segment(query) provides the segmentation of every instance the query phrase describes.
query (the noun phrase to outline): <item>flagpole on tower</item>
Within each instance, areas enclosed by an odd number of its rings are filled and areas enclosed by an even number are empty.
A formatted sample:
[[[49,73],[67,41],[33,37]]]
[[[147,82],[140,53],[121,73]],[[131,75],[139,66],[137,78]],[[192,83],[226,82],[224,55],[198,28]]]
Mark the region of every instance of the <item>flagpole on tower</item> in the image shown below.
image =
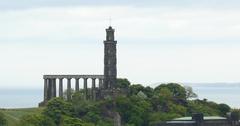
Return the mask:
[[[109,26],[113,25],[112,24],[112,18],[110,16],[109,21]]]

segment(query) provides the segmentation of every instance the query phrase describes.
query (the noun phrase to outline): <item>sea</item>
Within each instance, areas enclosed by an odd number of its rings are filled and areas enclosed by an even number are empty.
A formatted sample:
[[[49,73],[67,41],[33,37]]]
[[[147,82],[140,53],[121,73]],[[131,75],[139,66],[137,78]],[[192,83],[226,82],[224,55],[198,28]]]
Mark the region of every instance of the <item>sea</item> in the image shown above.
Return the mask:
[[[213,101],[217,103],[223,103],[227,104],[233,108],[240,108],[240,84],[235,84],[237,83],[231,84],[227,84],[223,83],[219,84],[211,83],[197,84],[189,83],[187,85],[192,87],[194,92],[198,95],[198,99],[206,99],[209,101]],[[38,107],[38,103],[39,103],[44,100],[43,99],[43,90],[41,89],[0,89],[0,108],[23,108]]]

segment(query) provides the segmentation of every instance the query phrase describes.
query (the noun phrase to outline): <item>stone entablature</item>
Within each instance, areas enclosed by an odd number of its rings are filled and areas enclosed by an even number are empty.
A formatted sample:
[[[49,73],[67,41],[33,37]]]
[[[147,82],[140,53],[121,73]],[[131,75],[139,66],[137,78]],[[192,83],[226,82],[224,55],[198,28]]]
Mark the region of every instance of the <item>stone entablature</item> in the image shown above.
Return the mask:
[[[84,78],[82,79],[87,78],[93,78],[100,79],[104,79],[104,75],[45,75],[44,74],[43,79],[56,79],[67,78],[65,79],[72,78],[70,79],[75,78],[79,78],[77,79]]]

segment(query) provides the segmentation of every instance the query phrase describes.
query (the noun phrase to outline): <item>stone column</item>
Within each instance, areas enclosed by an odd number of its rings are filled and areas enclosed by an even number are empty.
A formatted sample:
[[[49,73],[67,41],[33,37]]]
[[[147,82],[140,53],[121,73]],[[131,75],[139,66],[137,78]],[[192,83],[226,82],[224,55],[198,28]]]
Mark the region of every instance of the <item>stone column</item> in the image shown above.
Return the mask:
[[[95,102],[96,98],[96,85],[95,80],[96,82],[96,78],[92,78],[92,87],[91,94],[92,100],[94,100]]]
[[[84,88],[85,100],[89,99],[88,98],[88,94],[87,81],[88,78],[84,78]]]
[[[50,100],[52,97],[52,85],[51,81],[52,83],[51,79],[47,79],[47,87],[48,85],[47,92],[47,100]]]
[[[45,77],[44,79],[44,101],[47,101],[48,93],[48,81]]]
[[[99,89],[102,89],[103,87],[103,79],[99,78]]]
[[[67,100],[71,100],[71,78],[67,78]]]
[[[63,78],[59,78],[59,97],[63,97]]]
[[[79,78],[75,78],[76,81],[75,86],[75,91],[79,91]]]
[[[52,79],[53,85],[52,83],[53,88],[53,92],[51,93],[53,93],[52,97],[56,97],[56,92],[57,94],[56,89],[56,79],[54,79],[56,78]]]
[[[50,85],[49,84],[50,88],[50,98],[49,101],[52,97],[53,99],[53,80],[51,79],[49,79]]]

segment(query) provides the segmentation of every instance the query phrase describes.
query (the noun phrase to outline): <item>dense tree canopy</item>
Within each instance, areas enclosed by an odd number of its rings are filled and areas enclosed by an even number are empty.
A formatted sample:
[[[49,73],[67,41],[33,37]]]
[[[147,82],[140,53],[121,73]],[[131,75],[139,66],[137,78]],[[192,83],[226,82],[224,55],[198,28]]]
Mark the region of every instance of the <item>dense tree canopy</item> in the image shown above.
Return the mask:
[[[154,89],[156,92],[160,92],[162,88],[165,88],[169,90],[172,94],[174,98],[183,99],[187,99],[186,95],[187,95],[185,88],[180,85],[176,83],[171,83],[167,84],[162,84],[158,86]]]
[[[125,79],[119,78],[121,79],[117,79],[117,86],[115,87],[122,88],[128,88],[130,86],[130,82],[126,79]]]
[[[60,124],[61,120],[63,117],[64,116],[72,116],[73,114],[73,108],[72,103],[67,102],[60,98],[55,98],[51,100],[50,100],[47,105],[46,109],[44,111],[44,115],[48,116],[49,117],[58,125]]]

